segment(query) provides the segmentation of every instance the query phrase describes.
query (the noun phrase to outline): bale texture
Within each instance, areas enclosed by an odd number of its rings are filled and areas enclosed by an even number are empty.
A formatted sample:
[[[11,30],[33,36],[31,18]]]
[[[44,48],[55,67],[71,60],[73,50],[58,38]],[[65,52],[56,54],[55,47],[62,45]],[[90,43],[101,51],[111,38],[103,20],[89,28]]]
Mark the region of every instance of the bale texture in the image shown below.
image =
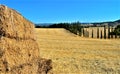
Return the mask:
[[[52,67],[51,66],[51,62],[50,60],[42,59],[40,58],[39,53],[39,48],[36,42],[36,40],[34,34],[34,24],[31,22],[25,19],[21,14],[14,10],[3,5],[0,5],[0,74],[47,74]]]

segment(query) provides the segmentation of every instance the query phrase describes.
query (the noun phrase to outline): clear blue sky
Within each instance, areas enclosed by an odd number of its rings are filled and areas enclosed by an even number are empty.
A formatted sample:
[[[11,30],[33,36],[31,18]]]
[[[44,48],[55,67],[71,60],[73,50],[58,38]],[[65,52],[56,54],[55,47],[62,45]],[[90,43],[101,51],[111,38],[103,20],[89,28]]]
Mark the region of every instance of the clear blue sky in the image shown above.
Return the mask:
[[[119,19],[120,19],[120,0],[0,0],[0,4],[4,4],[18,11],[25,17],[31,21],[35,23],[44,23],[65,22],[73,22],[77,21],[84,22],[94,22],[109,21],[113,21]]]

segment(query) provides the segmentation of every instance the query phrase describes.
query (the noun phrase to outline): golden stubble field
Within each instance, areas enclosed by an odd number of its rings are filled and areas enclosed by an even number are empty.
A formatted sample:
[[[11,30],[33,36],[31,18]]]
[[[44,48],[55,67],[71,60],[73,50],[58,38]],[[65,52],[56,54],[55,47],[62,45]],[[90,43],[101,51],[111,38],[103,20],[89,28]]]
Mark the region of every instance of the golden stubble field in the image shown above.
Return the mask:
[[[110,39],[112,40],[104,39],[96,39],[86,38],[82,38],[73,34],[66,30],[61,28],[62,29],[56,29],[58,28],[53,29],[47,28],[38,28],[40,29],[35,29],[37,40],[38,43],[40,48],[40,56],[45,58],[52,59],[53,63],[53,73],[56,74],[120,74],[120,39]]]

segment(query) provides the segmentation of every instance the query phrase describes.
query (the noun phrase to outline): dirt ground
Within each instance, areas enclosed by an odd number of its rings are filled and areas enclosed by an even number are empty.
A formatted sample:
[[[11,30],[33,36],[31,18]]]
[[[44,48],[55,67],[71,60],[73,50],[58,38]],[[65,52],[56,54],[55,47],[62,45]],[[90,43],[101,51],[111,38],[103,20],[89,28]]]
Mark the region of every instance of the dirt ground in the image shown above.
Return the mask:
[[[37,41],[39,45],[40,49],[40,56],[45,58],[52,59],[53,63],[53,73],[56,74],[120,74],[120,39],[105,39],[96,39],[86,38],[82,38],[73,34],[66,30],[61,28],[62,29],[56,29],[58,28],[53,29],[47,28],[38,28],[40,29],[35,29]]]

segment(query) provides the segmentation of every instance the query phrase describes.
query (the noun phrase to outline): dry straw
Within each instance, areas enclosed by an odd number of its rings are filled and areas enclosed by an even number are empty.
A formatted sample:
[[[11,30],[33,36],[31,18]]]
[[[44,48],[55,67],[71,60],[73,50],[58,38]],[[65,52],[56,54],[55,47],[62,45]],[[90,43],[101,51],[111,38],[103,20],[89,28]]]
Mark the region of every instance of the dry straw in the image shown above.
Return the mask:
[[[40,60],[41,61],[44,61],[39,59],[39,48],[36,41],[34,34],[34,27],[33,23],[32,23],[27,20],[20,14],[14,10],[7,7],[3,5],[1,5],[0,8],[0,74],[2,73],[5,74],[37,74],[37,72],[44,72],[49,71],[45,69],[50,69],[51,67],[50,64],[46,64],[49,60],[43,60],[46,62],[42,62],[43,66],[41,67],[39,67],[39,64],[41,64]],[[44,67],[43,67],[44,65],[46,66]],[[49,66],[50,68],[48,68]],[[39,71],[37,70],[39,69]],[[43,68],[44,70],[42,70]]]

